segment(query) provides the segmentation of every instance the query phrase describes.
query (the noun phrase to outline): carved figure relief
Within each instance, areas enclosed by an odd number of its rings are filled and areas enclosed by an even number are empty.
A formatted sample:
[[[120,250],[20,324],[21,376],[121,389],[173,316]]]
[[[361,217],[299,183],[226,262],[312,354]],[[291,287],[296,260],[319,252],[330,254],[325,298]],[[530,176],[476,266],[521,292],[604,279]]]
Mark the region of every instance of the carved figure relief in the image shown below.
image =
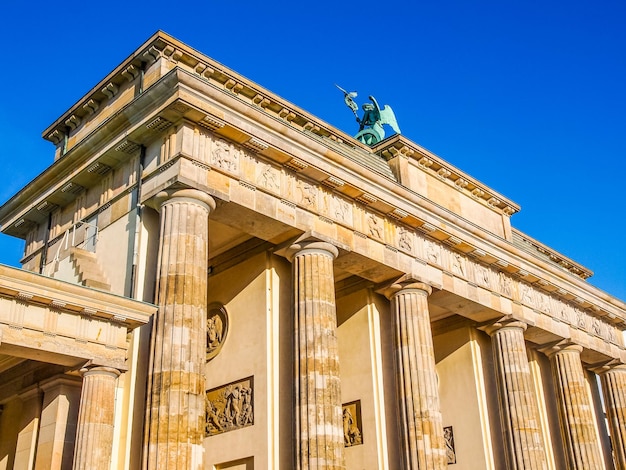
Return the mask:
[[[565,303],[559,301],[558,303],[557,301],[557,312],[558,314],[560,319],[565,321],[569,323],[571,322],[570,317],[568,313],[567,307]]]
[[[528,285],[524,283],[520,283],[520,294],[521,300],[520,298],[521,303],[523,303],[530,306],[534,306],[535,304],[532,294],[532,288]]]
[[[601,331],[601,323],[597,318],[593,318],[592,323],[592,332],[598,336],[602,336]]]
[[[536,292],[537,305],[537,309],[543,312],[547,313],[551,313],[551,308],[549,300],[549,297],[545,294],[541,292]]]
[[[212,163],[221,168],[231,172],[237,172],[239,167],[239,152],[228,142],[222,139],[213,140],[212,157]]]
[[[472,263],[474,274],[474,282],[478,285],[485,287],[491,288],[490,271],[487,267],[479,263]]]
[[[609,325],[607,327],[607,340],[614,343],[615,341],[614,327]]]
[[[342,405],[343,411],[343,421],[344,445],[347,447],[363,444],[361,416],[361,407],[360,400],[359,400]]]
[[[465,260],[461,254],[454,252],[451,254],[452,260],[451,265],[451,269],[453,273],[458,275],[464,277],[466,276],[465,267]]]
[[[580,328],[585,329],[586,327],[586,316],[584,312],[580,309],[575,307],[576,325]]]
[[[499,286],[501,294],[510,298],[514,297],[513,296],[513,282],[510,277],[501,272],[498,273],[499,281]]]
[[[385,239],[383,238],[383,227],[381,221],[373,214],[366,214],[369,236],[377,238],[381,240]]]
[[[331,203],[332,213],[332,217],[339,222],[348,223],[352,222],[352,218],[351,205],[345,200],[336,196],[332,196]]]
[[[228,330],[228,316],[226,310],[222,304],[211,304],[208,309],[207,318],[207,341],[206,348],[207,362],[218,354],[225,340]]]
[[[207,391],[205,401],[206,435],[210,436],[249,426],[254,424],[253,377],[250,377]]]
[[[410,252],[412,252],[412,247],[411,234],[408,230],[403,227],[398,227],[398,246],[403,250]]]
[[[428,262],[438,265],[441,265],[440,260],[440,250],[441,250],[440,246],[429,240],[426,240],[426,257]]]
[[[299,181],[297,185],[300,192],[300,198],[299,203],[304,206],[313,208],[316,204],[316,199],[317,195],[316,188],[310,184],[300,181]]]
[[[456,458],[455,446],[453,432],[453,426],[445,426],[444,429],[444,436],[446,456],[448,465],[457,463]]]
[[[259,175],[257,179],[257,184],[269,190],[276,192],[280,192],[280,175],[278,170],[270,165],[261,165],[262,170]]]

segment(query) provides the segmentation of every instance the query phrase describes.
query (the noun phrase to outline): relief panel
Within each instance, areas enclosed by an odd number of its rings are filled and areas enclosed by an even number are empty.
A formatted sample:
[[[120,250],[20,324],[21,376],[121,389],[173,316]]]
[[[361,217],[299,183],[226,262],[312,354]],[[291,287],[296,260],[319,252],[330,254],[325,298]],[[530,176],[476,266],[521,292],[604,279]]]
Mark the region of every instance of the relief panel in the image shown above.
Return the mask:
[[[453,426],[444,426],[444,435],[445,447],[447,463],[449,465],[458,463],[457,462],[453,431]]]
[[[205,405],[206,415],[206,430],[205,434],[207,437],[243,428],[254,424],[254,392],[253,377],[249,377],[213,389],[206,392]]]
[[[207,319],[207,329],[206,352],[206,360],[208,361],[214,358],[219,352],[226,339],[228,331],[229,321],[227,312],[224,306],[220,304],[212,304],[208,306]]]
[[[241,154],[241,150],[237,149],[233,144],[223,139],[216,139],[211,142],[211,148],[210,155],[211,159],[210,163],[214,166],[231,173],[238,174],[239,172]]]
[[[270,192],[277,194],[280,194],[281,187],[280,183],[281,179],[281,173],[279,169],[272,166],[273,165],[258,162],[256,166],[256,176],[255,180],[257,185],[265,189]]]
[[[342,405],[343,411],[343,421],[344,443],[345,447],[349,447],[363,444],[362,424],[361,417],[361,404],[360,400],[358,400]]]

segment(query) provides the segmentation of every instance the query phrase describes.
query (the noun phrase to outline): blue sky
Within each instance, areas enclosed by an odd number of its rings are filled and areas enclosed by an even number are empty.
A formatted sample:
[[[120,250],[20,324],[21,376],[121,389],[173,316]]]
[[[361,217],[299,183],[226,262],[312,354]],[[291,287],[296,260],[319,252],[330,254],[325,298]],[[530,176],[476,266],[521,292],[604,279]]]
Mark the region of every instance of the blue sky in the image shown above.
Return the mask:
[[[589,282],[617,297],[626,300],[626,253],[624,175],[626,151],[626,4],[623,0],[591,1],[425,1],[274,3],[244,1],[230,2],[137,2],[132,4],[83,2],[14,2],[4,7],[0,25],[4,34],[0,130],[5,177],[0,192],[1,204],[47,167],[53,160],[53,145],[41,139],[41,132],[159,28],[347,133],[356,133],[356,124],[334,83],[359,92],[359,105],[370,95],[393,107],[403,134],[523,207],[512,219],[513,226],[595,272]],[[18,265],[24,242],[0,234],[0,263]]]

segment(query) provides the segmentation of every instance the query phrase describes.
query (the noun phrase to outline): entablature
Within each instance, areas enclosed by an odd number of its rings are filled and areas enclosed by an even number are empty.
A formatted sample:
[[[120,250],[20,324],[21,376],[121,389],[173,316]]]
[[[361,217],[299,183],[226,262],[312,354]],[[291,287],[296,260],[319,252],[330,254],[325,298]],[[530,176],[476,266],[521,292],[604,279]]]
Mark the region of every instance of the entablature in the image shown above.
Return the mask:
[[[165,60],[173,67],[120,110],[106,119],[32,184],[0,211],[4,232],[23,237],[29,224],[45,221],[44,209],[67,204],[79,189],[91,185],[90,167],[97,176],[99,169],[112,168],[152,140],[183,129],[195,133],[195,127],[243,148],[267,164],[290,174],[303,183],[299,190],[312,193],[322,188],[340,196],[366,215],[372,226],[359,231],[364,238],[374,238],[370,232],[381,219],[388,225],[410,230],[507,275],[511,275],[565,300],[573,302],[616,324],[624,325],[624,308],[617,303],[597,294],[594,288],[582,282],[585,272],[557,269],[552,259],[538,259],[511,243],[399,184],[380,162],[384,161],[362,144],[166,35],[158,32],[146,45],[135,53],[46,131],[52,133],[62,126],[77,125],[82,112],[96,111],[90,100],[101,97],[108,85],[128,75],[137,78],[126,69],[145,61]],[[399,135],[382,142],[375,149],[384,159],[399,154],[416,160],[422,168],[506,217],[517,211],[519,207],[424,149]],[[162,160],[155,171],[164,173],[179,159],[185,159],[204,172],[229,172],[219,165],[197,159],[193,152],[181,148]],[[235,175],[243,188],[264,191],[255,180],[242,175]],[[407,252],[398,241],[384,239],[384,244],[392,251]],[[284,196],[286,202],[314,211],[305,194],[298,204]],[[318,217],[332,220],[328,215],[319,213]],[[380,227],[381,238],[385,239],[384,230]]]
[[[288,125],[342,142],[347,140],[353,147],[369,148],[360,142],[249,80],[165,33],[159,30],[145,43],[43,132],[43,137],[57,145],[61,145],[66,137],[91,120],[97,112],[114,102],[121,89],[141,76],[142,82],[134,91],[135,95],[143,93],[172,68],[178,67],[187,71],[225,92],[249,103],[268,114],[279,119]],[[167,62],[162,70],[154,73],[156,77],[143,82],[144,74],[149,66],[161,60]]]
[[[85,315],[90,317],[113,322],[125,326],[128,331],[147,323],[158,308],[154,305],[77,285],[0,264],[0,297],[14,299],[26,304],[39,305],[75,314]]]
[[[199,129],[240,146],[247,151],[309,183],[302,190],[313,191],[317,185],[348,200],[366,214],[373,214],[368,220],[373,224],[383,215],[387,223],[405,227],[497,269],[565,299],[574,301],[617,324],[624,321],[623,313],[598,298],[588,284],[581,285],[563,276],[563,268],[556,269],[547,261],[534,259],[517,250],[512,243],[492,234],[399,184],[393,178],[374,168],[375,164],[366,167],[340,145],[301,129],[293,129],[277,118],[268,119],[262,110],[197,78],[191,73],[175,69],[102,125],[107,130],[95,132],[82,144],[77,146],[53,166],[70,165],[75,169],[68,174],[57,170],[55,188],[59,191],[71,184],[81,185],[80,176],[90,168],[99,168],[116,155],[121,159],[129,157],[124,152],[171,132],[196,133]],[[185,143],[179,138],[180,149],[162,160],[156,171],[162,173],[176,161],[177,155],[193,161],[195,166],[204,171],[225,171],[221,166],[197,159],[191,151],[182,151]],[[32,191],[39,192],[30,209],[57,204],[52,198],[46,199],[45,187],[35,186]],[[259,182],[240,177],[245,187],[256,188]],[[390,239],[386,244],[396,250],[404,250]],[[126,127],[115,123],[116,119],[127,123]],[[104,139],[92,146],[91,139]],[[11,222],[18,226],[19,216]],[[372,158],[380,158],[368,152]]]

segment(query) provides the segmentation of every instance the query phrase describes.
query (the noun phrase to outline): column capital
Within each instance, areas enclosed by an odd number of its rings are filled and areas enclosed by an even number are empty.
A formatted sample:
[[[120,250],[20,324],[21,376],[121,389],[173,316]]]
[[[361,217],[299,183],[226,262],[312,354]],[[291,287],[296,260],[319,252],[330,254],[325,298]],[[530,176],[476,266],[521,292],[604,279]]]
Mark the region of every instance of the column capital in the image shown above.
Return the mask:
[[[159,211],[163,205],[173,201],[175,199],[179,201],[183,200],[187,200],[196,204],[203,205],[210,212],[214,210],[216,206],[214,198],[205,192],[192,188],[168,188],[168,189],[161,191],[145,203],[149,206]]]
[[[480,326],[479,329],[485,331],[489,336],[493,336],[494,334],[504,329],[521,329],[524,333],[528,326],[525,322],[518,320],[514,318],[503,318],[494,322]]]
[[[612,360],[592,365],[587,368],[598,375],[602,375],[611,372],[615,372],[626,373],[626,365],[617,360],[613,359]]]
[[[582,351],[583,347],[569,340],[563,340],[539,348],[539,350],[549,357],[553,356],[560,353],[575,353],[579,355]]]
[[[118,377],[122,374],[120,370],[112,367],[96,365],[87,365],[80,369],[80,374],[84,377],[97,374],[104,375],[108,375],[114,378]]]
[[[335,260],[339,253],[338,248],[333,244],[323,240],[317,239],[319,238],[309,236],[309,237],[298,239],[286,249],[286,256],[291,262],[296,257],[304,254],[318,252],[330,257]]]
[[[390,285],[380,291],[384,295],[389,299],[400,293],[404,293],[410,291],[416,291],[426,296],[430,296],[432,293],[432,287],[414,276],[407,274],[400,278]]]

